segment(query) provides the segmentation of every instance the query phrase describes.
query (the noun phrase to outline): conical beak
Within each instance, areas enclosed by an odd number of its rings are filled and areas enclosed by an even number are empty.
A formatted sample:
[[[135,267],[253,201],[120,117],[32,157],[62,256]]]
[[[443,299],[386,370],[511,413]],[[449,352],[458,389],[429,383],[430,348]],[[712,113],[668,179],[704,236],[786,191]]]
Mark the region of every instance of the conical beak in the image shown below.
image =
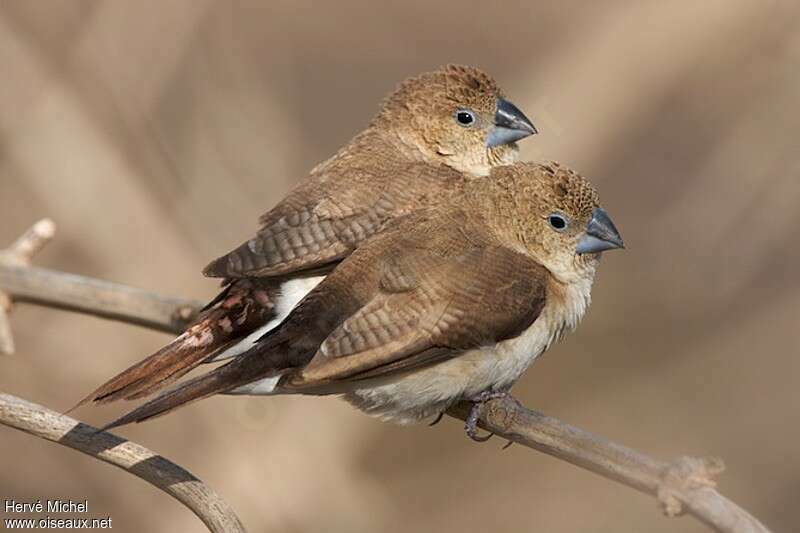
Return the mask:
[[[494,125],[487,138],[486,145],[489,148],[511,143],[539,132],[532,123],[519,108],[509,101],[498,97]]]
[[[612,220],[602,208],[595,208],[593,212],[585,233],[580,239],[576,248],[576,253],[580,254],[601,252],[607,250],[618,248],[624,248],[624,243]]]

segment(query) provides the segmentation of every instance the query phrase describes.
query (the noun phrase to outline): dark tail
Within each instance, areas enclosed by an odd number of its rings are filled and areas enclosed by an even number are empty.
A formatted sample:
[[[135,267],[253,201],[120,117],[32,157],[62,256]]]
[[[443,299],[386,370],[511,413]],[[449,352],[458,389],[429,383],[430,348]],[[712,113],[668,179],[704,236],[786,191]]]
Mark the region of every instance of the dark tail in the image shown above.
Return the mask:
[[[150,395],[189,372],[209,357],[240,340],[272,317],[270,287],[257,281],[239,280],[230,284],[201,315],[198,320],[177,338],[154,354],[124,371],[108,381],[78,403],[72,410],[88,402],[106,403],[120,399],[135,399]]]
[[[280,356],[273,358],[266,354],[257,353],[259,349],[255,348],[249,353],[245,353],[226,364],[210,372],[181,384],[126,414],[102,428],[102,431],[134,422],[141,422],[167,413],[188,403],[231,390],[237,387],[277,373],[276,368],[282,365],[285,361]]]

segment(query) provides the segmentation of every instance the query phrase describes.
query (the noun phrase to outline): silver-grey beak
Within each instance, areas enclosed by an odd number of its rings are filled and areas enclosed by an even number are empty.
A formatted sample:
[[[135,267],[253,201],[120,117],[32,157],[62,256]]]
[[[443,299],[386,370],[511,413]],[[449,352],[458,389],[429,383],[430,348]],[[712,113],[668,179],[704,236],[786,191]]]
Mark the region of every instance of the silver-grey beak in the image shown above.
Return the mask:
[[[580,254],[591,253],[596,253],[611,249],[620,248],[624,248],[624,243],[619,233],[611,219],[603,209],[599,208],[593,210],[592,217],[587,226],[586,232],[580,239],[576,248],[576,253]]]
[[[511,143],[531,135],[538,133],[537,129],[521,110],[516,107],[513,103],[503,98],[498,98],[494,126],[487,137],[486,144],[488,148]]]

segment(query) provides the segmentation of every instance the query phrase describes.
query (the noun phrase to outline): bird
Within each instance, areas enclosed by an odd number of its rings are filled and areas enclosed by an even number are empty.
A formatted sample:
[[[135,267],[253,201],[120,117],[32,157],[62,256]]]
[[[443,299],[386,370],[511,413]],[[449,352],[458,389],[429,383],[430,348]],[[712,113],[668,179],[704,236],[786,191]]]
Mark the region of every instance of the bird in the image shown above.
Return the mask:
[[[123,398],[132,399],[150,395],[204,362],[229,358],[245,352],[258,338],[282,322],[292,308],[344,258],[389,221],[457,189],[471,179],[486,176],[492,167],[514,163],[519,159],[517,141],[538,132],[531,121],[506,97],[493,78],[476,67],[448,65],[404,81],[384,101],[370,124],[330,158],[318,165],[280,202],[260,218],[261,226],[256,235],[229,253],[211,262],[203,271],[206,276],[223,278],[223,290],[202,311],[186,331],[160,350],[101,385],[72,409],[90,401],[103,403]]]
[[[531,363],[566,332],[576,327],[589,306],[593,281],[602,252],[624,247],[624,242],[590,182],[567,167],[551,162],[518,164],[494,168],[488,177],[469,181],[461,192],[391,222],[382,232],[360,246],[303,299],[280,326],[267,333],[248,351],[207,373],[179,384],[106,426],[110,428],[159,416],[190,402],[218,394],[272,395],[282,394],[339,395],[364,413],[404,425],[439,415],[458,400],[473,401],[473,408],[467,421],[467,434],[476,440],[477,407],[490,398],[505,394]]]

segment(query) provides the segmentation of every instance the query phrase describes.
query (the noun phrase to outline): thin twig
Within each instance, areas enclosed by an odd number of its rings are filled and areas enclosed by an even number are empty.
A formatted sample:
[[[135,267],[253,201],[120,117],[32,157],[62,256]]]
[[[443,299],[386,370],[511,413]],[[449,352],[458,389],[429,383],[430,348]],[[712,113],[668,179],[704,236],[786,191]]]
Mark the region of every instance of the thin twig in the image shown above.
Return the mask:
[[[8,248],[7,253],[17,257],[21,261],[27,264],[39,250],[52,240],[56,232],[56,225],[51,219],[45,218],[36,223],[21,236]]]
[[[13,355],[15,348],[9,321],[9,313],[11,309],[11,301],[7,294],[1,291],[0,292],[0,354],[7,355]]]
[[[681,458],[671,463],[660,461],[596,436],[556,419],[524,408],[515,399],[508,397],[487,402],[481,412],[478,425],[498,436],[548,454],[656,497],[662,505],[667,516],[675,516],[688,512],[716,531],[728,533],[768,533],[768,529],[751,515],[716,491],[713,477],[722,471],[721,460],[711,459]],[[189,300],[169,298],[142,290],[52,271],[44,271],[28,267],[18,270],[0,262],[0,287],[27,300],[43,305],[70,309],[177,333],[182,332],[182,325],[174,316],[191,316],[198,304]],[[464,420],[471,404],[460,403],[448,411],[451,416]],[[66,287],[70,289],[51,294],[47,282]],[[113,313],[109,312],[106,298],[114,300]],[[103,290],[97,291],[98,283]]]
[[[195,514],[213,532],[245,532],[244,527],[234,512],[218,494],[186,470],[142,446],[107,432],[100,432],[95,428],[66,416],[8,394],[0,393],[0,424],[12,427],[30,434],[74,449],[120,468],[150,483],[179,501]]]

